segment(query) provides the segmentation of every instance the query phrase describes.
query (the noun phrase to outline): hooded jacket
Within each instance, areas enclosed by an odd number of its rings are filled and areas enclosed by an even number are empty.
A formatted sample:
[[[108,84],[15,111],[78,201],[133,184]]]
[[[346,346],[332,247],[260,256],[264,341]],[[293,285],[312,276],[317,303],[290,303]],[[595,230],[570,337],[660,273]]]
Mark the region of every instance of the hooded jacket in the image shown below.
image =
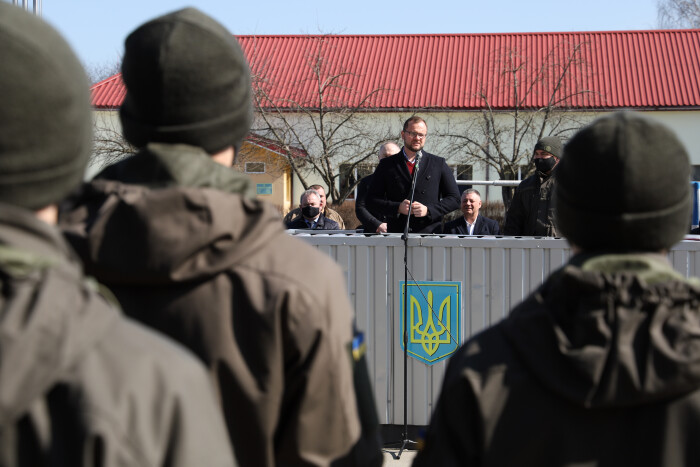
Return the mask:
[[[81,268],[58,230],[36,219],[32,213],[9,205],[1,205],[0,211],[0,466],[150,466],[235,465],[211,386],[200,363],[181,347],[124,318],[104,295],[98,292],[97,284],[84,279]]]
[[[536,170],[536,173],[524,179],[516,189],[505,219],[504,234],[516,236],[541,236],[554,237],[558,236],[555,223],[555,213],[552,195],[554,190],[555,178],[552,171],[546,176]]]
[[[242,465],[325,465],[349,451],[360,435],[349,347],[352,337],[352,314],[340,270],[331,259],[286,233],[275,207],[238,194],[248,190],[248,178],[214,162],[201,149],[180,145],[150,144],[140,153],[107,169],[85,187],[81,196],[67,207],[62,218],[66,234],[86,263],[86,269],[111,288],[129,315],[163,332],[192,349],[207,365],[218,390],[236,456]]]
[[[482,466],[517,465],[560,466],[700,466],[700,446],[696,441],[700,431],[700,286],[674,272],[665,257],[653,255],[604,255],[587,257],[580,255],[554,274],[503,321],[469,340],[451,360],[423,450],[414,465],[467,465]]]

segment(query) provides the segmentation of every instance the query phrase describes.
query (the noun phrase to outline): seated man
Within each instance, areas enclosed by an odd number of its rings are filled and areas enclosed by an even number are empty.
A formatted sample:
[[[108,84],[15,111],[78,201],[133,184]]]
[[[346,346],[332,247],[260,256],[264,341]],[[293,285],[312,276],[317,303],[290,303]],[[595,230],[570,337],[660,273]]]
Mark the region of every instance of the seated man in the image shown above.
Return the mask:
[[[516,466],[694,466],[700,463],[700,362],[700,280],[681,277],[668,261],[668,250],[687,233],[691,215],[690,162],[685,148],[670,129],[639,114],[622,112],[603,117],[578,132],[567,144],[557,170],[554,200],[557,210],[557,226],[569,242],[574,253],[567,265],[556,271],[501,322],[473,337],[451,358],[423,450],[416,458],[413,466]],[[595,187],[583,174],[595,174]],[[592,187],[596,197],[607,202],[591,202]]]
[[[341,230],[338,224],[334,221],[326,217],[321,214],[321,203],[319,193],[313,189],[309,189],[302,194],[299,208],[301,215],[286,224],[288,229],[301,229],[324,230]]]
[[[479,211],[482,205],[480,194],[476,189],[468,189],[463,192],[461,198],[461,210],[464,217],[445,223],[441,233],[448,234],[471,235],[499,235],[500,233],[498,222],[494,220],[479,215]]]
[[[328,219],[332,220],[338,224],[340,230],[345,230],[345,225],[342,216],[336,211],[327,206],[326,192],[323,186],[316,184],[317,185],[312,185],[308,188],[315,190],[320,198],[320,210],[322,215]],[[284,216],[283,221],[286,224],[301,217],[301,211],[299,207],[297,207]]]

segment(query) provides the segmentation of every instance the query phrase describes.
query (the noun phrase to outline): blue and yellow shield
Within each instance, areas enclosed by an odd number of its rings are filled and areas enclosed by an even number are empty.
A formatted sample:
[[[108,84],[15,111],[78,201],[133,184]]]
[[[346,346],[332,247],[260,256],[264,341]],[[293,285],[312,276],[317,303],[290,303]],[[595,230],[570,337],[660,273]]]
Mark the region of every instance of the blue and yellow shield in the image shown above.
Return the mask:
[[[400,338],[402,351],[404,347],[403,331],[406,314],[404,307],[404,294],[408,293],[408,354],[413,357],[431,365],[453,354],[460,346],[461,332],[460,318],[461,314],[461,282],[409,282],[407,288],[405,281],[400,281],[401,295],[401,307]]]

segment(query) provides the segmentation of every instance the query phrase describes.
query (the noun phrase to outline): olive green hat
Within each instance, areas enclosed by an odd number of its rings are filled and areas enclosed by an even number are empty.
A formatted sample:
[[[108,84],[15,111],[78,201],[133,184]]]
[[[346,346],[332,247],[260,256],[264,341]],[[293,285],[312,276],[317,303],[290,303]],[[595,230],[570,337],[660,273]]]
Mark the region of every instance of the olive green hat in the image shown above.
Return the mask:
[[[238,42],[224,26],[195,8],[187,8],[154,19],[139,27],[126,38],[122,70],[127,92],[120,113],[125,138],[134,146],[142,147],[151,142],[186,144],[201,147],[211,155],[230,146],[238,146],[249,131],[252,120],[251,84],[249,68]]]
[[[574,244],[588,251],[660,251],[669,248],[683,238],[690,225],[691,212],[690,161],[684,146],[670,129],[660,123],[634,112],[620,112],[599,119],[578,132],[564,148],[564,155],[555,172],[556,183],[554,193],[557,226],[564,236]]]
[[[561,158],[562,152],[562,143],[560,138],[556,136],[548,136],[540,139],[536,144],[533,153],[538,150],[542,150],[547,152],[558,158]]]
[[[4,2],[0,2],[0,86],[3,95],[0,105],[0,202],[36,210],[61,201],[81,182],[92,147],[92,126],[89,87],[86,75],[79,61],[65,40],[48,24],[18,7]]]

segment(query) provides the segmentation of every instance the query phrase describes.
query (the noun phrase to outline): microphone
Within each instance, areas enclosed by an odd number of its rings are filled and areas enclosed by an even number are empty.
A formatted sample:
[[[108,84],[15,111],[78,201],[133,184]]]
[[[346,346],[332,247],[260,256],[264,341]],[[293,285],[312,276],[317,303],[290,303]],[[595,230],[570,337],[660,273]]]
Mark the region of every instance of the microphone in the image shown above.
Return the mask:
[[[415,159],[415,163],[414,170],[416,173],[419,169],[419,164],[423,154],[422,155],[422,150],[418,150],[416,153]]]

